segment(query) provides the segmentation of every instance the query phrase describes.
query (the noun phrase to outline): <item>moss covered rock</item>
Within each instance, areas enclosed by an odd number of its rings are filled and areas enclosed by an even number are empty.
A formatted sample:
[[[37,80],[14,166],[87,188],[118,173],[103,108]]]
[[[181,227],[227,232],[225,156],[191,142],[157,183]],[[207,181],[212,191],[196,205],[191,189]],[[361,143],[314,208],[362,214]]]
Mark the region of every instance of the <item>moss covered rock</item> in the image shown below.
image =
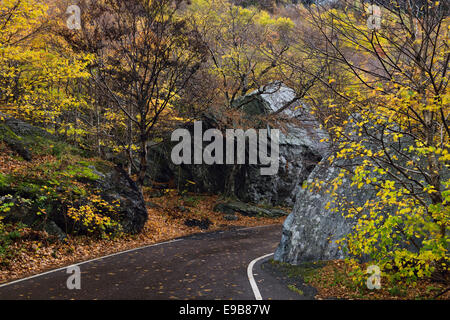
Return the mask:
[[[60,140],[43,130],[19,120],[3,116],[4,119],[0,121],[0,145],[5,167],[0,168],[0,214],[5,222],[16,223],[20,222],[37,229],[44,230],[61,238],[66,234],[90,234],[104,237],[122,233],[137,233],[142,230],[147,219],[145,202],[139,189],[126,173],[120,168],[100,159],[83,156],[84,152]]]

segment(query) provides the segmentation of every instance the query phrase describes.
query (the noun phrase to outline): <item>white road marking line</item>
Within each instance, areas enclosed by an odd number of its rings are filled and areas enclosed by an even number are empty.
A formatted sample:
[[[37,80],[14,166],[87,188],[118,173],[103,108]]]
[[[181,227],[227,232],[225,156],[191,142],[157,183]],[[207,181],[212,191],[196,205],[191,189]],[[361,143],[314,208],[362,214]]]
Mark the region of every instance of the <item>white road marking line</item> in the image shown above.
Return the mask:
[[[275,253],[269,253],[271,254],[267,254],[253,260],[253,262],[252,260],[248,266],[247,271],[248,278],[254,294],[256,300],[263,300],[255,280],[253,276],[253,268],[254,264],[260,260],[268,257],[273,255]]]
[[[175,239],[168,241],[154,244],[141,247],[127,250],[108,255],[74,264],[45,272],[28,277],[3,284],[0,285],[0,288],[28,280],[42,276],[52,273],[64,270],[71,266],[78,266],[92,262],[115,256],[135,251],[151,247],[159,246],[162,245],[181,241],[184,239]]]
[[[250,229],[262,228],[274,226],[278,226],[279,225],[281,226],[281,224],[272,224],[270,225],[258,226],[254,227],[250,227],[237,229],[237,231],[252,230]]]

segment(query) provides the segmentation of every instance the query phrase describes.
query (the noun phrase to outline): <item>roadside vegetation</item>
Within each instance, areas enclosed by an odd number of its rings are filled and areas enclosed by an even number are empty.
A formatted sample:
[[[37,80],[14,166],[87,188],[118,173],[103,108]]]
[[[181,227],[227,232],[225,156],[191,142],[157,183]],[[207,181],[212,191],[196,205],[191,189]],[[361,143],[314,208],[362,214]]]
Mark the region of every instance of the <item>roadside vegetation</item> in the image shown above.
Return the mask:
[[[341,214],[356,221],[351,233],[338,242],[349,258],[344,261],[332,261],[320,268],[302,275],[305,281],[317,288],[319,298],[379,299],[390,298],[421,299],[448,299],[449,274],[450,174],[450,90],[448,85],[450,20],[448,1],[374,0],[384,13],[378,22],[366,1],[343,0],[319,5],[307,0],[295,5],[289,1],[173,0],[79,0],[81,29],[68,29],[64,1],[2,0],[0,11],[0,282],[99,255],[189,234],[241,225],[272,224],[284,218],[240,217],[229,221],[212,209],[220,197],[234,198],[237,182],[226,176],[227,189],[223,195],[192,194],[187,186],[168,186],[158,189],[150,176],[149,148],[158,144],[182,123],[192,123],[206,111],[218,112],[220,127],[250,127],[262,119],[245,117],[240,109],[239,98],[255,91],[263,93],[267,85],[278,81],[295,90],[294,102],[303,101],[329,134],[331,161],[343,163],[339,176],[332,181],[310,181],[303,186],[313,192],[327,188],[332,197],[330,214]],[[139,201],[145,201],[148,214],[141,221],[140,227],[127,232],[123,214],[117,214],[122,201],[104,195],[97,184],[114,166],[126,173],[132,190],[136,185]],[[340,196],[339,188],[346,186],[374,193],[375,197],[360,206]],[[378,265],[384,286],[378,291],[365,290],[367,265]],[[39,130],[17,134],[6,125],[7,119],[19,119]],[[63,212],[65,229],[53,228],[47,219]],[[279,264],[281,269],[296,274],[297,267]],[[292,284],[291,291],[302,291]],[[268,124],[274,119],[264,116]]]
[[[160,190],[144,189],[144,197],[148,204],[147,209],[149,217],[141,233],[134,235],[122,234],[113,238],[97,238],[87,235],[75,236],[69,235],[62,241],[44,231],[37,231],[23,224],[3,224],[0,239],[0,283],[7,282],[42,272],[118,252],[174,239],[180,237],[198,233],[211,232],[240,227],[251,227],[283,223],[284,218],[271,218],[239,216],[237,220],[226,220],[224,215],[213,210],[214,204],[223,200],[216,195],[188,194],[182,196],[175,190],[166,190],[161,196]],[[201,224],[192,226],[185,222],[190,220],[201,221],[205,219],[209,222],[205,226]]]
[[[303,283],[316,289],[315,299],[321,300],[328,299],[365,300],[449,300],[450,294],[445,282],[431,279],[423,279],[419,281],[414,285],[410,285],[400,284],[395,281],[390,282],[387,278],[381,278],[381,288],[378,290],[369,290],[366,285],[359,285],[354,282],[352,278],[352,269],[345,261],[341,260],[323,262],[321,261],[309,263],[305,263],[297,266],[271,260],[268,262],[283,275],[287,276],[292,283],[287,285],[289,289],[303,296],[304,292],[298,288],[299,283]],[[367,265],[360,265],[360,268],[366,269]]]

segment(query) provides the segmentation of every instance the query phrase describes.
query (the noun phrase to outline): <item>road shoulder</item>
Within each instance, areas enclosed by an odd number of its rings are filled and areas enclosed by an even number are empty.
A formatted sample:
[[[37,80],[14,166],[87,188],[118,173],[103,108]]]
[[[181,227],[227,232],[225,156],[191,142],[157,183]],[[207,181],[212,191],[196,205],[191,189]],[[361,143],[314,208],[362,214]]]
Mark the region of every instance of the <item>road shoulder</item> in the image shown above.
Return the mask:
[[[270,256],[255,263],[253,270],[254,276],[263,300],[314,300],[317,293],[316,289],[306,284],[301,275],[291,275],[287,270],[276,263],[273,263],[273,256]]]

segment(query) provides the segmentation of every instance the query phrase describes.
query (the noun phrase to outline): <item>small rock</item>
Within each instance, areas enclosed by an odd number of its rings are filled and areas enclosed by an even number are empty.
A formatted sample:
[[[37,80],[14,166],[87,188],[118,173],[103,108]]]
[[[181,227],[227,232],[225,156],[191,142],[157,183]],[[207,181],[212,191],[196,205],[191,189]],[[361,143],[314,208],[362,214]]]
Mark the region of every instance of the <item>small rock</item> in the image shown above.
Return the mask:
[[[13,151],[23,158],[26,161],[31,161],[32,159],[32,154],[22,142],[18,140],[10,138],[5,138],[4,140],[6,143],[11,149]]]
[[[62,241],[66,238],[66,234],[63,232],[61,228],[57,226],[55,222],[50,220],[45,225],[43,229],[44,231],[45,232],[51,235],[56,236],[58,240]]]
[[[228,214],[224,216],[224,219],[228,221],[235,221],[239,220],[238,216],[233,214]]]
[[[281,209],[273,208],[274,209],[270,209],[271,214],[275,217],[288,216],[289,214],[289,212],[287,212]]]
[[[216,212],[220,212],[228,215],[232,215],[237,212],[242,215],[246,216],[255,217],[268,217],[272,218],[284,216],[288,216],[288,213],[282,210],[273,208],[266,209],[262,208],[242,202],[234,201],[235,202],[220,203],[215,206],[213,210]]]
[[[212,223],[208,218],[206,218],[201,220],[195,219],[191,219],[185,220],[184,224],[189,227],[198,227],[203,230],[207,230]]]
[[[226,203],[219,203],[215,205],[213,209],[214,212],[218,212],[226,214],[233,214],[234,212],[234,210],[229,207]]]

